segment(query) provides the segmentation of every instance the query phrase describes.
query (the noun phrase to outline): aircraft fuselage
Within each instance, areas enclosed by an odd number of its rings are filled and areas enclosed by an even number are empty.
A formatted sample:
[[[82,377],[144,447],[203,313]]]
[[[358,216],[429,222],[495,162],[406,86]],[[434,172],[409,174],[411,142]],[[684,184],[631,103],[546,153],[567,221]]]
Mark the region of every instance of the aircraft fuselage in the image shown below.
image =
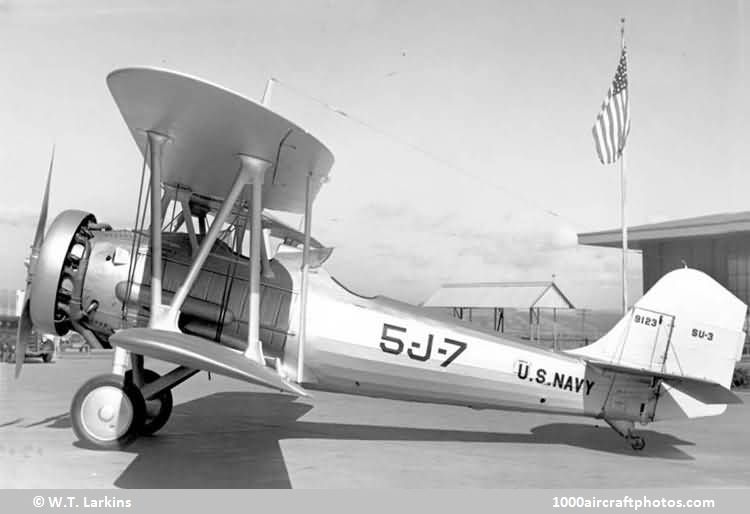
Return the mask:
[[[623,375],[605,374],[577,357],[536,347],[445,320],[415,306],[380,297],[366,298],[344,289],[320,266],[309,273],[309,295],[302,384],[308,388],[412,401],[442,403],[482,408],[531,410],[646,422],[653,420],[656,401],[649,379]],[[131,231],[97,232],[91,240],[81,295],[83,308],[96,302],[98,308],[89,314],[86,325],[106,347],[108,335],[121,328],[148,325],[150,259],[146,239],[137,240]],[[182,310],[179,324],[182,331],[244,351],[247,343],[247,316],[246,309],[248,261],[217,242]],[[296,380],[299,343],[300,276],[301,251],[279,252],[261,282],[260,334],[265,356],[278,359],[288,377]],[[164,298],[166,302],[185,278],[191,259],[191,250],[185,233],[164,233]],[[130,251],[139,253],[131,266]]]
[[[342,288],[320,267],[316,272],[311,273],[305,348],[303,385],[308,388],[404,400],[461,405],[477,408],[512,409],[561,413],[647,422],[653,418],[656,400],[653,396],[649,380],[602,373],[579,358],[507,339],[443,320],[417,307],[381,297],[369,298],[358,296]],[[289,364],[287,371],[293,377],[298,340],[292,337],[287,345],[284,362]],[[293,277],[296,260],[281,260]],[[607,401],[613,388],[619,392],[617,402]]]

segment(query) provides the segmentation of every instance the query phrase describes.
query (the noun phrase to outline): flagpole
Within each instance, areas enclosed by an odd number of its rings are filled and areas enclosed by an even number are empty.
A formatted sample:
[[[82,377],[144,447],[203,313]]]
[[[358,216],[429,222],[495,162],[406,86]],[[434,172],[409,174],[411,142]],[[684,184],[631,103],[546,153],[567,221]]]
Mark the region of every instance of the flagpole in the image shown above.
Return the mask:
[[[627,276],[627,259],[628,237],[626,215],[626,186],[625,163],[625,152],[623,151],[621,155],[620,162],[621,202],[621,220],[622,242],[622,308],[623,314],[627,313],[628,307]]]
[[[627,270],[627,261],[628,239],[626,212],[626,188],[625,159],[625,152],[624,145],[621,145],[620,166],[621,206],[621,221],[622,243],[622,311],[624,316],[628,310]],[[624,48],[625,42],[624,36],[625,24],[625,18],[621,18],[621,52]]]

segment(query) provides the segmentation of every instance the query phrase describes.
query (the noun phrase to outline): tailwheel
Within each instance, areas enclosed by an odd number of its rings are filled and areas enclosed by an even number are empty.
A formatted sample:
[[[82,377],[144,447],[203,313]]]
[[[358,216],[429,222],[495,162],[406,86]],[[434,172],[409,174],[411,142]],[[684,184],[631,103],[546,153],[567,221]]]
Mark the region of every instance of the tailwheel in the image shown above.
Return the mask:
[[[632,436],[630,439],[630,444],[633,449],[634,450],[639,451],[644,449],[646,444],[645,440],[643,437],[639,436]]]
[[[169,419],[173,406],[173,398],[170,390],[166,389],[151,399],[145,401],[145,405],[146,413],[144,422],[140,429],[140,434],[145,435],[153,435],[165,425]],[[152,370],[144,368],[143,373],[144,380],[146,384],[153,382],[161,376]],[[132,370],[128,370],[125,375],[125,379],[127,383],[132,384]]]
[[[634,429],[634,422],[627,420],[615,420],[604,418],[607,423],[622,437],[626,439],[630,444],[633,450],[639,451],[645,449],[645,439],[637,434]]]
[[[112,374],[95,376],[88,381],[76,392],[71,407],[71,417],[73,429],[76,435],[85,446],[97,449],[120,449],[132,443],[138,435],[145,418],[145,402],[139,390],[121,376]]]

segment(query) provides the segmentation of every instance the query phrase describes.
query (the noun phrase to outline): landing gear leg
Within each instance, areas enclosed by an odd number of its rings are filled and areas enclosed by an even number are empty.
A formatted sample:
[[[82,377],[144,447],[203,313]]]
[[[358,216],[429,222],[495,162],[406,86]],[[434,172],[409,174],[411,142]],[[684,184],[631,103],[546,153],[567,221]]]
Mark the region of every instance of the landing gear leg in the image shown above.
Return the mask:
[[[636,434],[634,427],[634,423],[631,421],[605,419],[612,429],[616,431],[621,436],[627,440],[635,451],[639,451],[644,449],[646,444],[644,438]]]
[[[170,389],[165,389],[152,398],[145,400],[145,420],[140,430],[140,434],[145,435],[152,435],[162,428],[168,421],[172,411],[173,403],[173,398]],[[142,368],[140,371],[140,376],[142,383],[137,387],[142,390],[143,386],[154,382],[161,377],[159,374],[149,369]],[[134,384],[134,369],[125,372],[125,381]]]
[[[155,433],[165,425],[171,415],[173,404],[173,400],[171,390],[167,388],[152,396],[145,395],[143,389],[146,385],[154,382],[160,378],[159,374],[152,370],[144,368],[144,356],[138,354],[130,353],[131,369],[125,372],[125,382],[137,387],[144,397],[146,410],[144,422],[140,429],[140,435],[151,435]]]

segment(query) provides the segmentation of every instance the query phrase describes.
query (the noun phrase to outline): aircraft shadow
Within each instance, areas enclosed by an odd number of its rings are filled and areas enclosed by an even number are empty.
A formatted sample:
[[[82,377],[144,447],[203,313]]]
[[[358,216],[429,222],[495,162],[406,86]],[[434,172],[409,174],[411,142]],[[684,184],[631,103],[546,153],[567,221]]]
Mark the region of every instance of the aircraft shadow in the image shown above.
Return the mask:
[[[214,394],[176,406],[166,427],[157,436],[140,438],[124,451],[138,454],[113,484],[117,487],[126,488],[290,488],[291,484],[279,442],[286,439],[312,439],[394,441],[473,442],[567,445],[635,458],[657,458],[675,460],[690,460],[694,459],[676,447],[693,444],[670,435],[648,430],[641,432],[647,441],[646,450],[635,453],[612,429],[579,423],[551,423],[534,427],[530,433],[511,433],[450,430],[298,421],[313,406],[296,401],[293,397],[281,394],[249,392],[230,392]],[[50,428],[70,428],[70,420],[66,413],[25,426],[32,427],[47,423]]]
[[[15,418],[15,419],[5,422],[4,422],[0,424],[0,428],[2,428],[12,426],[18,424],[22,421],[23,421],[23,418]]]
[[[51,416],[42,420],[23,426],[26,428],[31,428],[44,425],[47,425],[47,428],[71,428],[72,426],[69,413],[65,413],[54,416]]]

